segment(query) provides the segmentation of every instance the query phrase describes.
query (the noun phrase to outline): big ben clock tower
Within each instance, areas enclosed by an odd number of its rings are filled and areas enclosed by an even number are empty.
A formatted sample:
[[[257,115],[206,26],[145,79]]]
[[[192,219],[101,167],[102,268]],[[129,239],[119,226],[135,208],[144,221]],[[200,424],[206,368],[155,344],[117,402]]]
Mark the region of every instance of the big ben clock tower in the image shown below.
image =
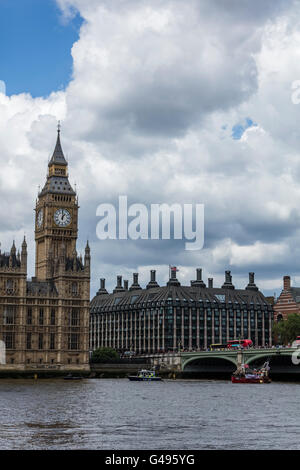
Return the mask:
[[[48,173],[43,189],[39,192],[35,210],[36,267],[34,276],[30,281],[27,277],[27,244],[24,237],[21,252],[17,252],[14,241],[9,254],[0,252],[0,312],[5,320],[0,320],[0,341],[4,341],[6,349],[5,365],[0,365],[2,367],[20,370],[30,370],[40,373],[58,370],[69,371],[89,371],[89,316],[90,294],[90,275],[91,261],[89,244],[87,242],[83,256],[78,254],[76,248],[78,229],[78,198],[68,179],[68,164],[63,153],[60,140],[60,126],[58,126],[57,140],[53,154],[48,164]]]
[[[46,280],[53,277],[53,260],[58,259],[63,249],[66,258],[72,258],[76,250],[76,244],[78,229],[78,202],[76,194],[72,188],[68,179],[68,164],[63,153],[60,140],[60,126],[58,126],[57,141],[53,154],[48,164],[48,173],[46,182],[42,190],[39,194],[35,209],[36,215],[35,230],[36,252],[36,278],[39,280]]]
[[[46,335],[41,331],[42,325],[50,329],[50,336],[47,341],[39,336],[38,343],[38,360],[46,364],[50,362],[49,367],[89,369],[89,312],[90,290],[90,249],[87,242],[83,258],[77,254],[76,245],[78,230],[78,199],[76,193],[71,186],[68,177],[68,164],[63,153],[60,140],[60,125],[58,125],[57,140],[53,154],[48,164],[48,172],[45,185],[38,195],[35,210],[36,267],[34,280],[31,289],[35,288],[42,294],[48,292],[51,301],[48,307],[48,299],[43,307],[39,307],[38,315],[39,335]],[[41,356],[42,347],[46,346],[44,357]]]

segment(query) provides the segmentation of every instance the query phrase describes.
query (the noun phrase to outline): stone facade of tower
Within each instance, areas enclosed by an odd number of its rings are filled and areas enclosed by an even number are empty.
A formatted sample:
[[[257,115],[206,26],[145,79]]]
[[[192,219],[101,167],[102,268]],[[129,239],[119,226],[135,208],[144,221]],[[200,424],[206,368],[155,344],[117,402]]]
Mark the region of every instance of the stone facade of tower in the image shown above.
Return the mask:
[[[21,253],[17,251],[14,242],[9,253],[0,253],[0,370],[77,370],[89,370],[89,314],[90,292],[90,249],[87,242],[84,258],[77,255],[76,246],[78,227],[78,198],[68,179],[68,165],[63,154],[60,141],[60,131],[58,130],[57,141],[53,155],[48,165],[48,173],[46,182],[37,199],[35,210],[35,232],[36,252],[35,275],[31,280],[27,280],[27,246],[25,237],[21,249]]]

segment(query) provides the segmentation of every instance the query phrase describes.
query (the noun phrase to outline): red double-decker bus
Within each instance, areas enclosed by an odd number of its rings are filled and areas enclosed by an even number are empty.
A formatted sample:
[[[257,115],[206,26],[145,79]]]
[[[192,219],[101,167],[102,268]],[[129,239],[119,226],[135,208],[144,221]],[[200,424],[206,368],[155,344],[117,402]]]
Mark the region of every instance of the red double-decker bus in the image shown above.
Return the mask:
[[[227,342],[227,346],[229,349],[241,348],[246,348],[253,347],[253,343],[251,339],[242,339],[238,340],[231,340]]]

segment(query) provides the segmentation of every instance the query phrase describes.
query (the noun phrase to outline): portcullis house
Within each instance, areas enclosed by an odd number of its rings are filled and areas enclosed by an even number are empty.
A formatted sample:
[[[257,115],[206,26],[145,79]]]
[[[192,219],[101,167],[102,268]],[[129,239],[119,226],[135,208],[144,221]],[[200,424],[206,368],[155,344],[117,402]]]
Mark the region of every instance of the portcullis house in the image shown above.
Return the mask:
[[[155,271],[152,269],[150,280],[145,289],[139,285],[137,272],[133,276],[133,284],[128,289],[128,281],[122,282],[122,277],[118,275],[116,288],[110,295],[105,288],[105,280],[101,278],[101,286],[91,303],[90,344],[92,350],[102,346],[112,347],[121,351],[134,351],[138,353],[156,353],[181,349],[190,350],[207,349],[212,343],[225,343],[230,340],[242,338],[251,338],[255,346],[271,346],[272,340],[273,307],[254,283],[254,273],[249,273],[249,282],[245,289],[236,289],[232,282],[231,271],[225,271],[225,281],[221,287],[214,287],[212,278],[208,280],[208,286],[203,282],[201,269],[197,269],[196,280],[191,281],[191,286],[182,286],[176,276],[176,270],[172,270],[170,278],[166,286],[159,286],[156,280]]]

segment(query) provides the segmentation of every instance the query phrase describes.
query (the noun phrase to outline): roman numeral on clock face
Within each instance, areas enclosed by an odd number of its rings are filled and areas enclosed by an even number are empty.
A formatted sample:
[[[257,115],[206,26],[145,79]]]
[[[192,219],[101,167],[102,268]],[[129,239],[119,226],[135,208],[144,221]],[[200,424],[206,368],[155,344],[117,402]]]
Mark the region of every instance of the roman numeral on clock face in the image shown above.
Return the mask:
[[[71,216],[68,210],[63,208],[56,210],[56,212],[54,214],[54,221],[57,226],[64,227],[69,225],[71,221]]]

